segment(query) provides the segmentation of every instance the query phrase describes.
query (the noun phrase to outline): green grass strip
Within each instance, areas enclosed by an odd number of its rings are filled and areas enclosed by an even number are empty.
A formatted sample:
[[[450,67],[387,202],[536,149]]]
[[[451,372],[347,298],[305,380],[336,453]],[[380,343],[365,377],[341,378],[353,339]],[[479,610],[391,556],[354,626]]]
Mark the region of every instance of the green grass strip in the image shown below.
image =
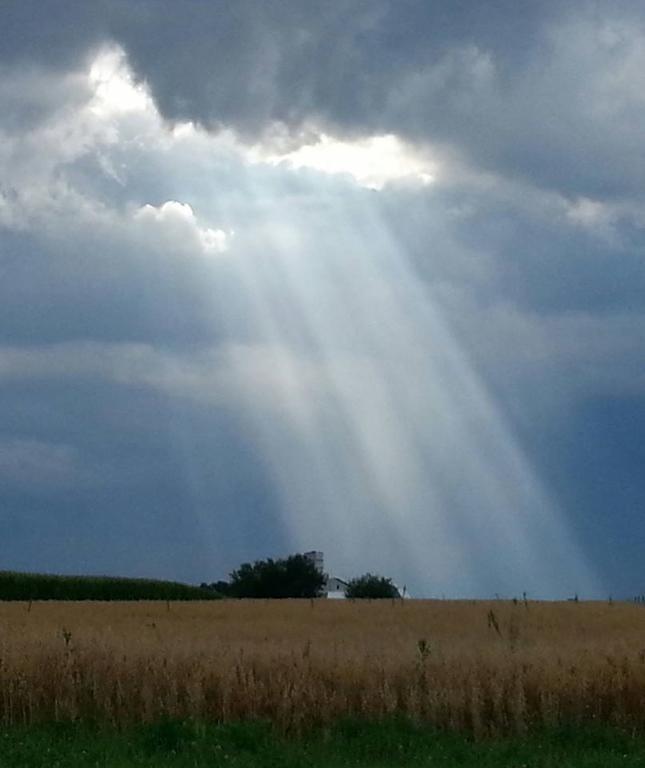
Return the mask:
[[[376,723],[355,721],[341,723],[329,729],[317,729],[304,736],[291,738],[279,735],[267,724],[249,722],[225,725],[166,722],[120,731],[77,725],[58,725],[0,730],[0,768],[192,768],[225,766],[235,768],[336,768],[348,766],[359,768],[473,767],[486,768],[633,768],[645,766],[645,739],[606,728],[561,730],[519,738],[487,741],[478,743],[454,733],[442,733],[403,722],[391,721]]]

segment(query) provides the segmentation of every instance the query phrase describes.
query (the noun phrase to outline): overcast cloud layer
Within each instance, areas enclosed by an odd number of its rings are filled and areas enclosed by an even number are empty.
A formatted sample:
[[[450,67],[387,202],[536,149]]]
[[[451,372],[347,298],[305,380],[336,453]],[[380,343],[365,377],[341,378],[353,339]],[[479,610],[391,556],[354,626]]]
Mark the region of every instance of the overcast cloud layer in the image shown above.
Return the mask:
[[[645,14],[636,3],[400,2],[190,2],[104,0],[94,3],[7,1],[0,12],[0,567],[66,572],[87,571],[212,581],[245,560],[323,548],[329,569],[347,577],[370,570],[386,573],[418,595],[630,595],[642,592],[641,553],[645,489],[641,455],[645,437]]]

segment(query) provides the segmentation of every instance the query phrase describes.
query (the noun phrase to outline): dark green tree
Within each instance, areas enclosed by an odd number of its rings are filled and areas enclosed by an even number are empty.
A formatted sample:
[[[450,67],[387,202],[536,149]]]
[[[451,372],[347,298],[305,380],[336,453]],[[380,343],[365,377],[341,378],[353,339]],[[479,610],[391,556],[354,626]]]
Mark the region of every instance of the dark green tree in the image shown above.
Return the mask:
[[[314,598],[320,595],[326,580],[325,575],[319,571],[313,563],[302,555],[293,555],[285,559],[257,561],[253,564],[245,563],[230,574],[230,583],[229,594],[234,597],[245,598]]]
[[[224,597],[230,596],[230,584],[223,580],[219,580],[211,583],[202,582],[199,587],[206,592],[212,593]]]
[[[346,590],[346,597],[350,599],[374,599],[397,598],[401,597],[398,590],[390,578],[383,577],[369,573],[367,573],[359,577],[355,578],[350,581]]]

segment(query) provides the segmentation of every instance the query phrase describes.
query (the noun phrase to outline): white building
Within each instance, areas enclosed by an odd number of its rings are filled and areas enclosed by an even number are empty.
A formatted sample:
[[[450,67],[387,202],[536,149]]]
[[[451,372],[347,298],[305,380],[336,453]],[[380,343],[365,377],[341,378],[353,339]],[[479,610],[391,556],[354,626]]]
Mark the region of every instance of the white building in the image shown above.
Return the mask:
[[[330,576],[327,579],[324,589],[326,593],[326,597],[332,599],[344,599],[346,596],[346,590],[349,583],[337,577]]]
[[[333,599],[344,599],[348,583],[344,580],[334,576],[327,576],[325,584],[322,591],[322,596]],[[324,553],[321,551],[309,551],[302,554],[306,559],[313,562],[319,572],[324,574]]]
[[[303,557],[312,562],[320,573],[324,573],[324,555],[322,551],[310,551],[303,553]]]

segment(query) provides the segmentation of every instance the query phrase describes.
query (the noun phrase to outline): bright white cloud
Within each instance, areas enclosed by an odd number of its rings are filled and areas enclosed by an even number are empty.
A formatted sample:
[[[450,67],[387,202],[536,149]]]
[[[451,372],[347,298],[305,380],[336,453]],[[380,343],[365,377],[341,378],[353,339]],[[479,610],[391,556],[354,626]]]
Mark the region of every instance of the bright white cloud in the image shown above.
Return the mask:
[[[200,227],[191,206],[185,203],[170,200],[157,207],[147,204],[136,210],[134,214],[134,220],[145,227],[148,232],[157,237],[166,244],[170,243],[183,248],[187,247],[192,253],[196,249],[204,255],[211,255],[220,254],[228,250],[230,239],[234,233],[207,227]]]
[[[118,184],[125,192],[133,187],[133,166],[153,157],[153,164],[177,147],[187,149],[190,158],[203,151],[208,158],[216,156],[223,142],[229,152],[234,151],[229,137],[222,142],[187,124],[170,131],[161,118],[145,84],[136,82],[121,48],[109,47],[99,52],[86,73],[67,75],[58,90],[65,98],[39,123],[22,132],[0,135],[0,216],[0,226],[16,230],[36,230],[64,240],[71,230],[91,232],[104,239],[108,232],[183,254],[209,256],[221,254],[229,249],[233,232],[224,230],[197,216],[190,204],[170,199],[157,206],[136,198],[120,208],[103,199],[101,184],[107,179]],[[50,76],[33,74],[26,82],[38,92],[50,84]],[[78,171],[85,163],[92,170],[81,180]],[[26,106],[31,106],[28,90],[22,98]]]
[[[153,102],[145,85],[135,82],[132,73],[128,66],[124,52],[119,47],[111,47],[100,52],[92,63],[88,77],[90,87],[93,92],[93,97],[89,106],[90,111],[98,117],[103,118],[124,113],[135,112],[156,111]]]
[[[408,145],[395,135],[391,134],[365,137],[353,140],[337,138],[325,133],[315,134],[315,139],[284,153],[274,153],[258,144],[251,152],[260,159],[274,165],[284,164],[294,169],[309,168],[328,174],[347,174],[363,187],[380,190],[389,182],[409,180],[426,185],[435,179],[436,165],[422,153]]]
[[[579,197],[572,201],[562,198],[561,204],[568,222],[577,227],[615,247],[620,247],[622,238],[621,224],[625,224],[638,229],[645,229],[645,211],[641,202],[637,200],[619,200],[603,201],[586,197]]]

